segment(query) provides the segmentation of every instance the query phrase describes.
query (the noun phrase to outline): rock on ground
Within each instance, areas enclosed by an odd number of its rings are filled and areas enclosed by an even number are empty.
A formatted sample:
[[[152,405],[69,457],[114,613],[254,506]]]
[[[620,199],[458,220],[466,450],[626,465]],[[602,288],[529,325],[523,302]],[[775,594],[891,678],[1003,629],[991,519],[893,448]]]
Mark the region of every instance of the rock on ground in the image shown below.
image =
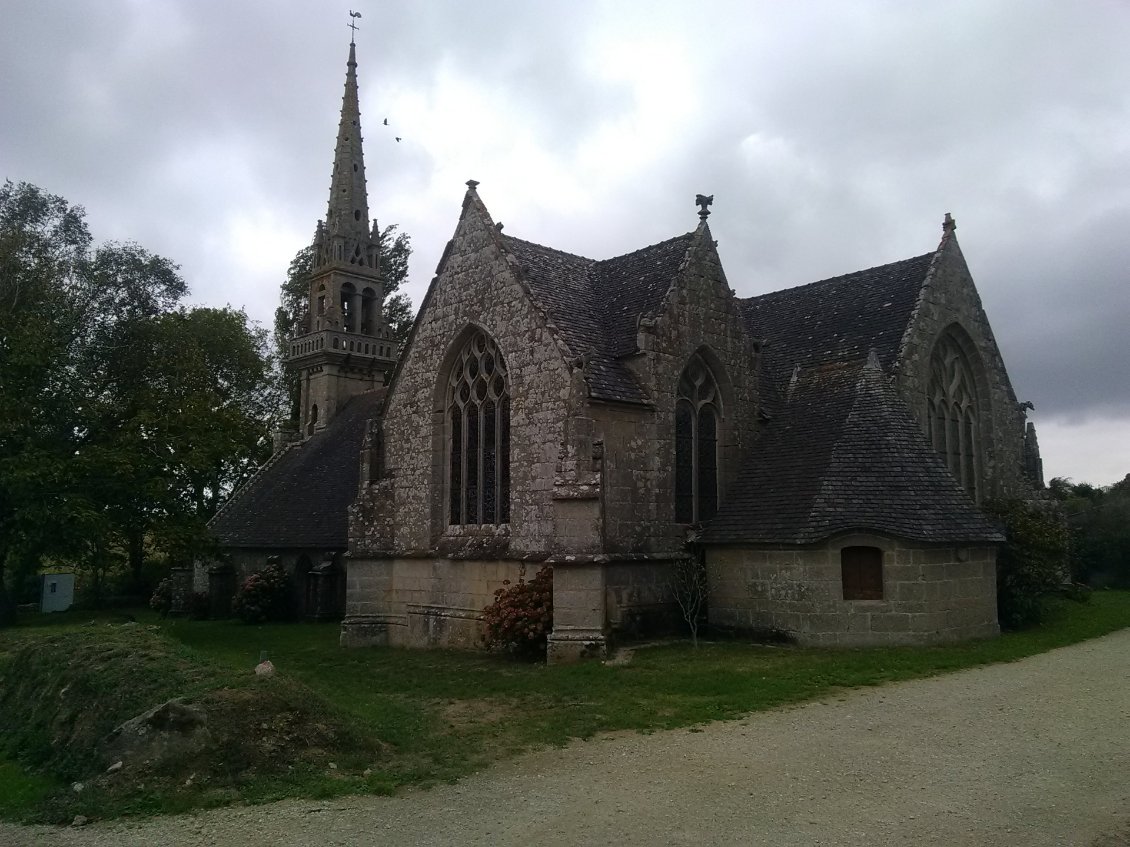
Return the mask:
[[[989,845],[1127,847],[1130,843],[1130,629],[1106,637],[1017,662],[845,694],[825,702],[750,716],[743,720],[647,736],[623,734],[527,755],[455,784],[386,798],[358,798],[223,809],[186,816],[68,829],[0,827],[0,845],[190,845],[237,844],[253,846],[386,844],[557,845],[868,845]]]

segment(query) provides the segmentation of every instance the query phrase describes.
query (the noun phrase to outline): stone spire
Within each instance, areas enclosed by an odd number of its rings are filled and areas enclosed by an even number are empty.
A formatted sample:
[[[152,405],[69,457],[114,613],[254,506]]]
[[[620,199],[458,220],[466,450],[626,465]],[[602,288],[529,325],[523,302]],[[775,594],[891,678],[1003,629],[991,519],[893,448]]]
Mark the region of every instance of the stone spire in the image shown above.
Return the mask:
[[[309,279],[308,320],[291,342],[286,366],[299,378],[299,430],[308,437],[325,428],[352,396],[384,384],[400,353],[383,314],[384,291],[379,262],[379,233],[375,221],[370,224],[362,146],[355,46],[351,41],[326,218],[316,226],[314,241],[314,265]]]
[[[323,248],[318,252],[317,261],[318,266],[336,262],[341,262],[375,268],[375,245],[371,237],[358,97],[355,45],[351,42],[337,139],[325,226],[326,237]]]

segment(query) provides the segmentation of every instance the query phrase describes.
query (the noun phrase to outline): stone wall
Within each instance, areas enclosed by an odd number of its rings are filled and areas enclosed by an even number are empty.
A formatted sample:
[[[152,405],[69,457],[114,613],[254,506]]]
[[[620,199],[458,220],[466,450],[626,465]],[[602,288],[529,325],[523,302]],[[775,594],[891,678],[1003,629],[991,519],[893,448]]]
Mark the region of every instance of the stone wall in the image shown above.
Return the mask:
[[[943,643],[997,635],[995,547],[924,546],[875,535],[854,534],[817,546],[720,547],[707,549],[710,625],[757,632],[773,630],[786,633],[802,644],[848,646]],[[855,545],[879,547],[883,552],[883,600],[843,600],[840,548]]]
[[[611,411],[601,412],[598,426],[603,426],[609,480],[606,503],[609,551],[682,552],[685,542],[685,527],[674,522],[674,421],[679,377],[694,353],[699,353],[713,371],[722,395],[718,467],[721,502],[757,432],[759,348],[746,330],[737,300],[729,286],[708,227],[701,226],[684,268],[668,293],[658,316],[641,319],[637,339],[638,353],[625,360],[644,386],[653,404],[650,414],[640,416],[634,432],[629,421]]]
[[[607,625],[611,632],[631,638],[641,638],[680,630],[682,618],[674,601],[672,562],[668,560],[648,561],[615,561],[606,566],[605,583]]]
[[[722,397],[719,467],[723,491],[755,434],[757,349],[746,333],[737,302],[726,281],[708,227],[701,226],[688,257],[657,314],[643,316],[637,339],[640,352],[627,360],[651,402],[646,405],[590,401],[584,384],[585,352],[566,348],[548,316],[535,305],[480,199],[470,191],[455,234],[433,282],[390,388],[382,423],[383,457],[379,479],[365,473],[359,497],[350,511],[350,561],[344,643],[443,644],[470,646],[478,642],[477,616],[505,578],[515,578],[521,561],[555,563],[555,623],[550,656],[558,659],[601,653],[610,631],[653,632],[672,619],[667,572],[672,557],[683,555],[686,528],[674,522],[674,410],[679,377],[691,356],[698,353],[713,369]],[[505,359],[510,381],[511,484],[509,524],[497,527],[451,527],[446,516],[446,372],[450,355],[476,330],[490,334]]]
[[[340,642],[346,646],[391,645],[395,646],[477,648],[482,646],[481,611],[494,600],[494,591],[506,581],[516,582],[523,572],[531,578],[542,565],[509,560],[413,558],[363,559],[352,559],[348,565],[346,614]]]
[[[351,536],[351,548],[357,557],[394,551],[416,555],[442,547],[449,553],[484,543],[474,533],[449,531],[445,500],[445,406],[447,358],[464,344],[470,332],[482,329],[496,342],[505,360],[510,384],[510,521],[499,546],[502,552],[543,553],[550,549],[554,532],[552,496],[570,376],[556,333],[531,302],[519,279],[511,258],[502,250],[496,229],[474,192],[469,192],[461,219],[443,265],[425,299],[411,339],[389,389],[383,426],[385,478],[390,482],[382,508],[386,515],[374,530],[364,521],[353,521],[359,532]],[[368,500],[382,495],[363,490],[355,511],[365,512]]]
[[[963,347],[977,378],[981,478],[983,498],[1031,496],[1033,485],[1024,472],[1025,415],[1018,403],[978,293],[952,230],[948,230],[902,344],[897,372],[896,384],[914,414],[926,429],[926,393],[930,372],[930,359],[936,341],[947,331],[956,328],[955,338]]]
[[[194,564],[193,591],[212,594],[220,590],[233,595],[243,581],[253,573],[266,567],[270,561],[276,560],[290,576],[292,581],[292,607],[298,616],[325,619],[340,616],[342,603],[340,598],[322,595],[338,593],[335,585],[340,573],[340,551],[261,548],[229,548],[225,553],[225,561],[203,560]],[[212,597],[210,604],[213,610],[230,609],[231,597]],[[325,583],[324,590],[319,583]]]
[[[350,356],[327,353],[313,363],[301,366],[299,377],[302,386],[301,397],[302,435],[307,436],[324,429],[351,397],[380,386],[384,383],[390,363],[376,361],[370,356]],[[315,405],[318,410],[317,423],[311,428],[311,411]],[[363,342],[370,343],[372,339],[361,337]]]

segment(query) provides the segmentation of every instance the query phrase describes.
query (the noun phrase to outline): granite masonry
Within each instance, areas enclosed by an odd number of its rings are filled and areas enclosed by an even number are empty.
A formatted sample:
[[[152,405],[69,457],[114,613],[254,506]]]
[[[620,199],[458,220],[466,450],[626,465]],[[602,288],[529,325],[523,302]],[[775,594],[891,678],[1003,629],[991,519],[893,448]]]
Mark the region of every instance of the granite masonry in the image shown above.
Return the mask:
[[[996,634],[995,559],[1002,537],[977,508],[988,497],[1038,497],[1042,483],[1034,429],[1013,391],[948,214],[938,248],[913,258],[758,297],[737,298],[723,270],[708,222],[713,197],[697,197],[699,222],[686,234],[601,262],[515,238],[492,219],[472,179],[458,221],[402,350],[391,340],[381,314],[380,260],[368,222],[354,51],[351,47],[327,221],[318,226],[306,332],[295,339],[289,364],[302,376],[301,418],[266,467],[217,515],[212,528],[230,555],[197,578],[222,596],[244,574],[274,556],[297,575],[302,603],[311,617],[341,616],[343,645],[480,646],[482,611],[502,584],[551,566],[555,591],[550,661],[604,656],[611,640],[670,631],[680,618],[672,597],[672,572],[677,563],[699,563],[708,576],[707,622],[719,629],[786,636],[802,643],[848,645],[937,643]]]

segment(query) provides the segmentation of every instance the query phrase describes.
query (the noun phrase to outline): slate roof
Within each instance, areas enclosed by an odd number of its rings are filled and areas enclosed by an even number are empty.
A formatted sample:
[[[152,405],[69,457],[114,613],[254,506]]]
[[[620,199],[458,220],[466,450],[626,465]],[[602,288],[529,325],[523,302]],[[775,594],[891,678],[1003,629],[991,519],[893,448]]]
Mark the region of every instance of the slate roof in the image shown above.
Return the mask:
[[[754,337],[766,340],[763,350],[763,369],[779,389],[787,383],[796,364],[804,369],[832,362],[864,359],[874,349],[884,370],[889,370],[897,356],[902,337],[911,317],[934,255],[929,253],[913,258],[739,301],[747,327]]]
[[[345,549],[347,545],[347,510],[356,497],[358,489],[360,452],[367,422],[376,415],[385,390],[381,388],[365,392],[350,399],[323,430],[303,441],[290,446],[275,456],[227,502],[211,521],[210,528],[222,546],[232,548],[295,548]]]
[[[782,415],[769,423],[703,539],[708,543],[815,543],[837,532],[852,530],[874,531],[916,541],[947,543],[1003,541],[1003,537],[981,514],[932,448],[885,376],[877,354],[868,360],[827,362],[801,373],[788,398]]]
[[[598,261],[560,251],[506,235],[502,236],[503,244],[517,259],[534,298],[560,332],[573,354],[579,356],[589,353],[588,380],[591,396],[596,399],[646,403],[648,397],[620,358],[635,352],[637,322],[640,315],[657,312],[667,291],[682,267],[695,236],[692,232],[613,259]]]

